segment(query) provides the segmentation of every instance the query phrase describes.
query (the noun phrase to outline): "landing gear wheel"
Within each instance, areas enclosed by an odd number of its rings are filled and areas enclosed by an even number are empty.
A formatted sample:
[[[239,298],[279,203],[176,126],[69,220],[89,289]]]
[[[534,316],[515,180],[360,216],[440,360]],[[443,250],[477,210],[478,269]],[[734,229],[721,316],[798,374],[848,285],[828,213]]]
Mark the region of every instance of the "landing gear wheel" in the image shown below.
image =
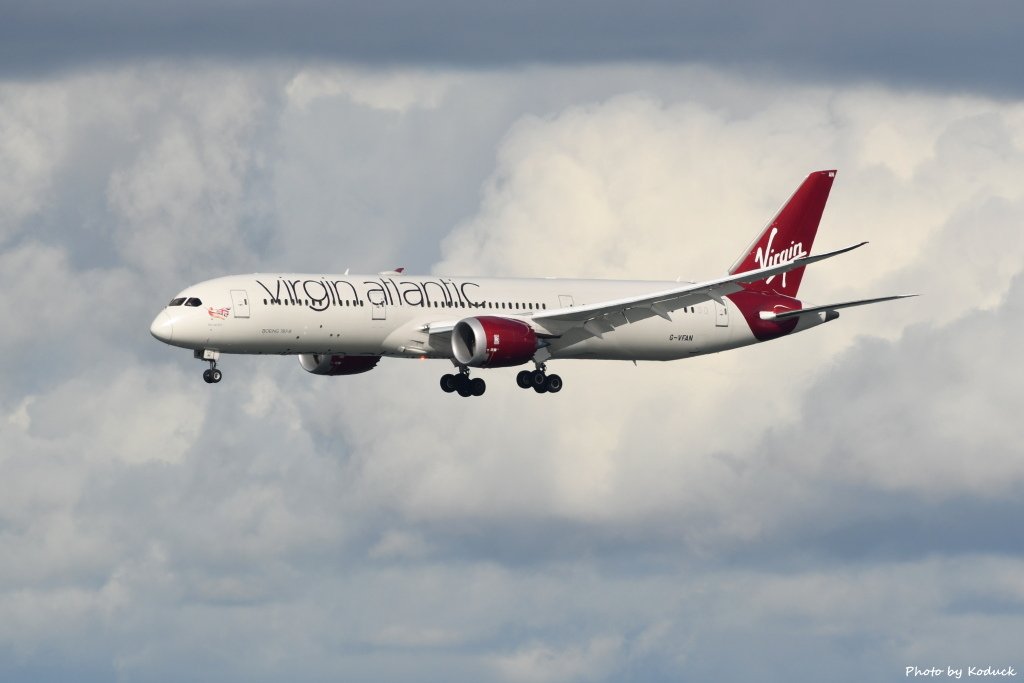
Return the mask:
[[[209,364],[208,369],[203,372],[203,381],[209,384],[221,382],[222,374],[217,368],[217,361],[219,357],[219,351],[204,349],[198,349],[193,352],[193,357]]]
[[[520,388],[527,389],[531,388],[532,382],[532,372],[527,370],[523,370],[518,373],[516,379],[517,383]]]
[[[546,390],[551,393],[557,393],[563,388],[563,382],[559,375],[555,374],[552,374],[547,376],[545,383]]]
[[[441,377],[440,381],[440,385],[443,391],[447,393],[457,392],[461,397],[480,396],[486,391],[486,382],[481,378],[470,378],[467,366],[459,366],[459,372],[456,374],[446,374]]]
[[[533,388],[537,393],[542,394],[547,392],[548,390],[545,382],[541,384],[533,384]]]
[[[538,389],[538,387],[543,387],[546,381],[546,375],[543,371],[538,369],[530,373],[531,377],[531,382],[534,389]]]

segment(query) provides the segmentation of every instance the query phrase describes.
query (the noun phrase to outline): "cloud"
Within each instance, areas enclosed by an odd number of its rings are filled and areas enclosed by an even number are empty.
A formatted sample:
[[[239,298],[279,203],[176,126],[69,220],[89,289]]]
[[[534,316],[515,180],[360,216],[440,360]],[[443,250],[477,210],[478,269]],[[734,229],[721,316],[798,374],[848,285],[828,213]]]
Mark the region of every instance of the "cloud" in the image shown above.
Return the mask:
[[[583,647],[571,647],[558,651],[546,645],[538,645],[527,647],[513,654],[497,659],[496,666],[502,677],[507,680],[541,683],[555,681],[591,680],[604,677],[618,657],[621,644],[619,639],[612,637],[599,638],[592,640]]]
[[[0,88],[26,147],[1,147],[18,172],[0,176],[0,197],[26,197],[8,215],[0,256],[0,286],[9,305],[0,402],[0,660],[4,678],[315,680],[338,677],[380,680],[639,680],[799,678],[827,671],[840,681],[884,677],[930,659],[1013,661],[1021,619],[1019,515],[1013,356],[1022,290],[1019,235],[1022,120],[1017,102],[781,82],[712,69],[623,65],[471,71],[287,65],[241,67],[201,62],[91,71]],[[190,282],[235,270],[381,268],[407,263],[419,271],[701,279],[720,274],[808,171],[840,168],[818,244],[832,247],[870,238],[871,246],[810,270],[803,287],[817,302],[919,289],[920,299],[853,311],[805,335],[719,356],[668,364],[558,363],[567,388],[556,397],[520,391],[512,369],[487,371],[488,393],[477,401],[442,395],[436,387],[443,363],[387,360],[367,375],[324,379],[301,372],[293,358],[224,357],[225,382],[208,387],[188,353],[160,345],[148,336],[148,321],[172,294]]]
[[[0,185],[0,240],[5,242],[16,233],[20,223],[42,209],[47,200],[52,175],[61,162],[61,157],[67,143],[66,93],[59,87],[42,87],[26,84],[7,84],[0,92]]]

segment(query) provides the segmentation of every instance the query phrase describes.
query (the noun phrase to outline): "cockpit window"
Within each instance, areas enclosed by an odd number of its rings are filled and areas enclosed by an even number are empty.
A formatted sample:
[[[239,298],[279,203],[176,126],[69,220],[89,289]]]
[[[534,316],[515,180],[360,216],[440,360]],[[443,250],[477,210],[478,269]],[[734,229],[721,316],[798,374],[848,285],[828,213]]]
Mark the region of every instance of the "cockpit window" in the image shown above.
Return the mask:
[[[197,307],[202,305],[201,299],[194,297],[192,297],[187,299],[184,303],[185,306]]]
[[[183,297],[182,297],[172,299],[167,306],[180,306],[187,300]]]

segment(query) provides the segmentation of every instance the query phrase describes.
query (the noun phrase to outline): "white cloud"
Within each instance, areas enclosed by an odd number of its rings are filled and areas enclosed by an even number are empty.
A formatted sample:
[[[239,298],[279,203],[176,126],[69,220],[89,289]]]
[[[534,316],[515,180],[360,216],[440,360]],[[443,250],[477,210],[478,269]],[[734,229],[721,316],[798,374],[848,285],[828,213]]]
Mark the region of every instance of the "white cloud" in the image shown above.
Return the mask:
[[[288,83],[284,90],[291,105],[303,110],[319,100],[345,96],[355,103],[374,109],[398,112],[404,112],[412,108],[436,109],[448,89],[459,82],[460,77],[457,73],[432,71],[411,71],[407,68],[387,70],[369,70],[365,68],[334,66],[300,70]]]
[[[503,679],[528,683],[541,683],[561,681],[594,680],[605,679],[618,658],[622,644],[620,639],[615,637],[598,637],[583,645],[557,649],[545,644],[534,644],[509,655],[497,659],[496,668]]]
[[[253,237],[251,224],[264,209],[258,194],[246,186],[263,165],[261,144],[255,139],[267,94],[252,76],[222,70],[204,78],[190,77],[184,72],[156,70],[157,84],[137,86],[154,99],[134,109],[136,125],[147,129],[133,150],[131,162],[111,172],[108,193],[110,208],[118,221],[115,239],[124,261],[151,273],[181,272],[184,262],[191,261],[228,267],[249,261]],[[135,73],[119,79],[133,85]]]
[[[13,107],[0,116],[19,136],[0,149],[18,173],[0,174],[0,197],[13,195],[4,234],[26,236],[0,250],[0,286],[12,308],[3,337],[5,383],[0,391],[0,639],[32,663],[50,652],[73,672],[86,650],[127,679],[173,679],[187,660],[225,680],[355,678],[403,681],[429,670],[443,680],[552,680],[748,678],[777,651],[859,681],[944,652],[960,633],[955,656],[1005,658],[1019,629],[1017,547],[982,533],[1024,477],[1016,451],[1013,346],[1018,330],[1023,109],[1015,102],[766,82],[701,69],[617,66],[492,72],[364,71],[353,68],[179,68],[149,65],[4,88]],[[225,382],[210,388],[187,352],[160,346],[147,335],[150,318],[172,293],[193,279],[244,268],[392,267],[411,255],[439,272],[705,278],[722,272],[808,170],[839,167],[819,246],[873,240],[864,250],[813,268],[803,286],[819,302],[919,289],[922,299],[850,312],[818,331],[735,353],[671,364],[551,363],[567,382],[558,397],[517,390],[513,370],[481,371],[490,388],[481,400],[442,395],[436,385],[445,364],[386,360],[368,375],[327,379],[308,375],[290,358],[223,358]],[[919,517],[967,526],[919,539]]]
[[[68,91],[60,84],[40,84],[0,82],[0,239],[4,240],[17,233],[22,221],[41,210],[46,204],[51,187],[53,174],[60,164],[68,143]]]

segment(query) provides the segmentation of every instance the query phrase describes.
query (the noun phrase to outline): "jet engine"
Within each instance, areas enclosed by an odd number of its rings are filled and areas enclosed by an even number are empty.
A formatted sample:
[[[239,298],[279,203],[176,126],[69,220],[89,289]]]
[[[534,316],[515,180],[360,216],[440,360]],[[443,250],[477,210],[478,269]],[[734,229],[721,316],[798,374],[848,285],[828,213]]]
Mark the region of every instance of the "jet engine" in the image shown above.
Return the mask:
[[[493,316],[481,316],[461,320],[454,327],[451,338],[453,354],[457,362],[466,366],[487,368],[515,366],[525,363],[532,359],[538,347],[537,336],[531,327],[523,321]]]
[[[329,376],[359,374],[373,369],[380,360],[381,356],[353,356],[318,354],[299,354],[299,362],[303,369],[313,374]]]

